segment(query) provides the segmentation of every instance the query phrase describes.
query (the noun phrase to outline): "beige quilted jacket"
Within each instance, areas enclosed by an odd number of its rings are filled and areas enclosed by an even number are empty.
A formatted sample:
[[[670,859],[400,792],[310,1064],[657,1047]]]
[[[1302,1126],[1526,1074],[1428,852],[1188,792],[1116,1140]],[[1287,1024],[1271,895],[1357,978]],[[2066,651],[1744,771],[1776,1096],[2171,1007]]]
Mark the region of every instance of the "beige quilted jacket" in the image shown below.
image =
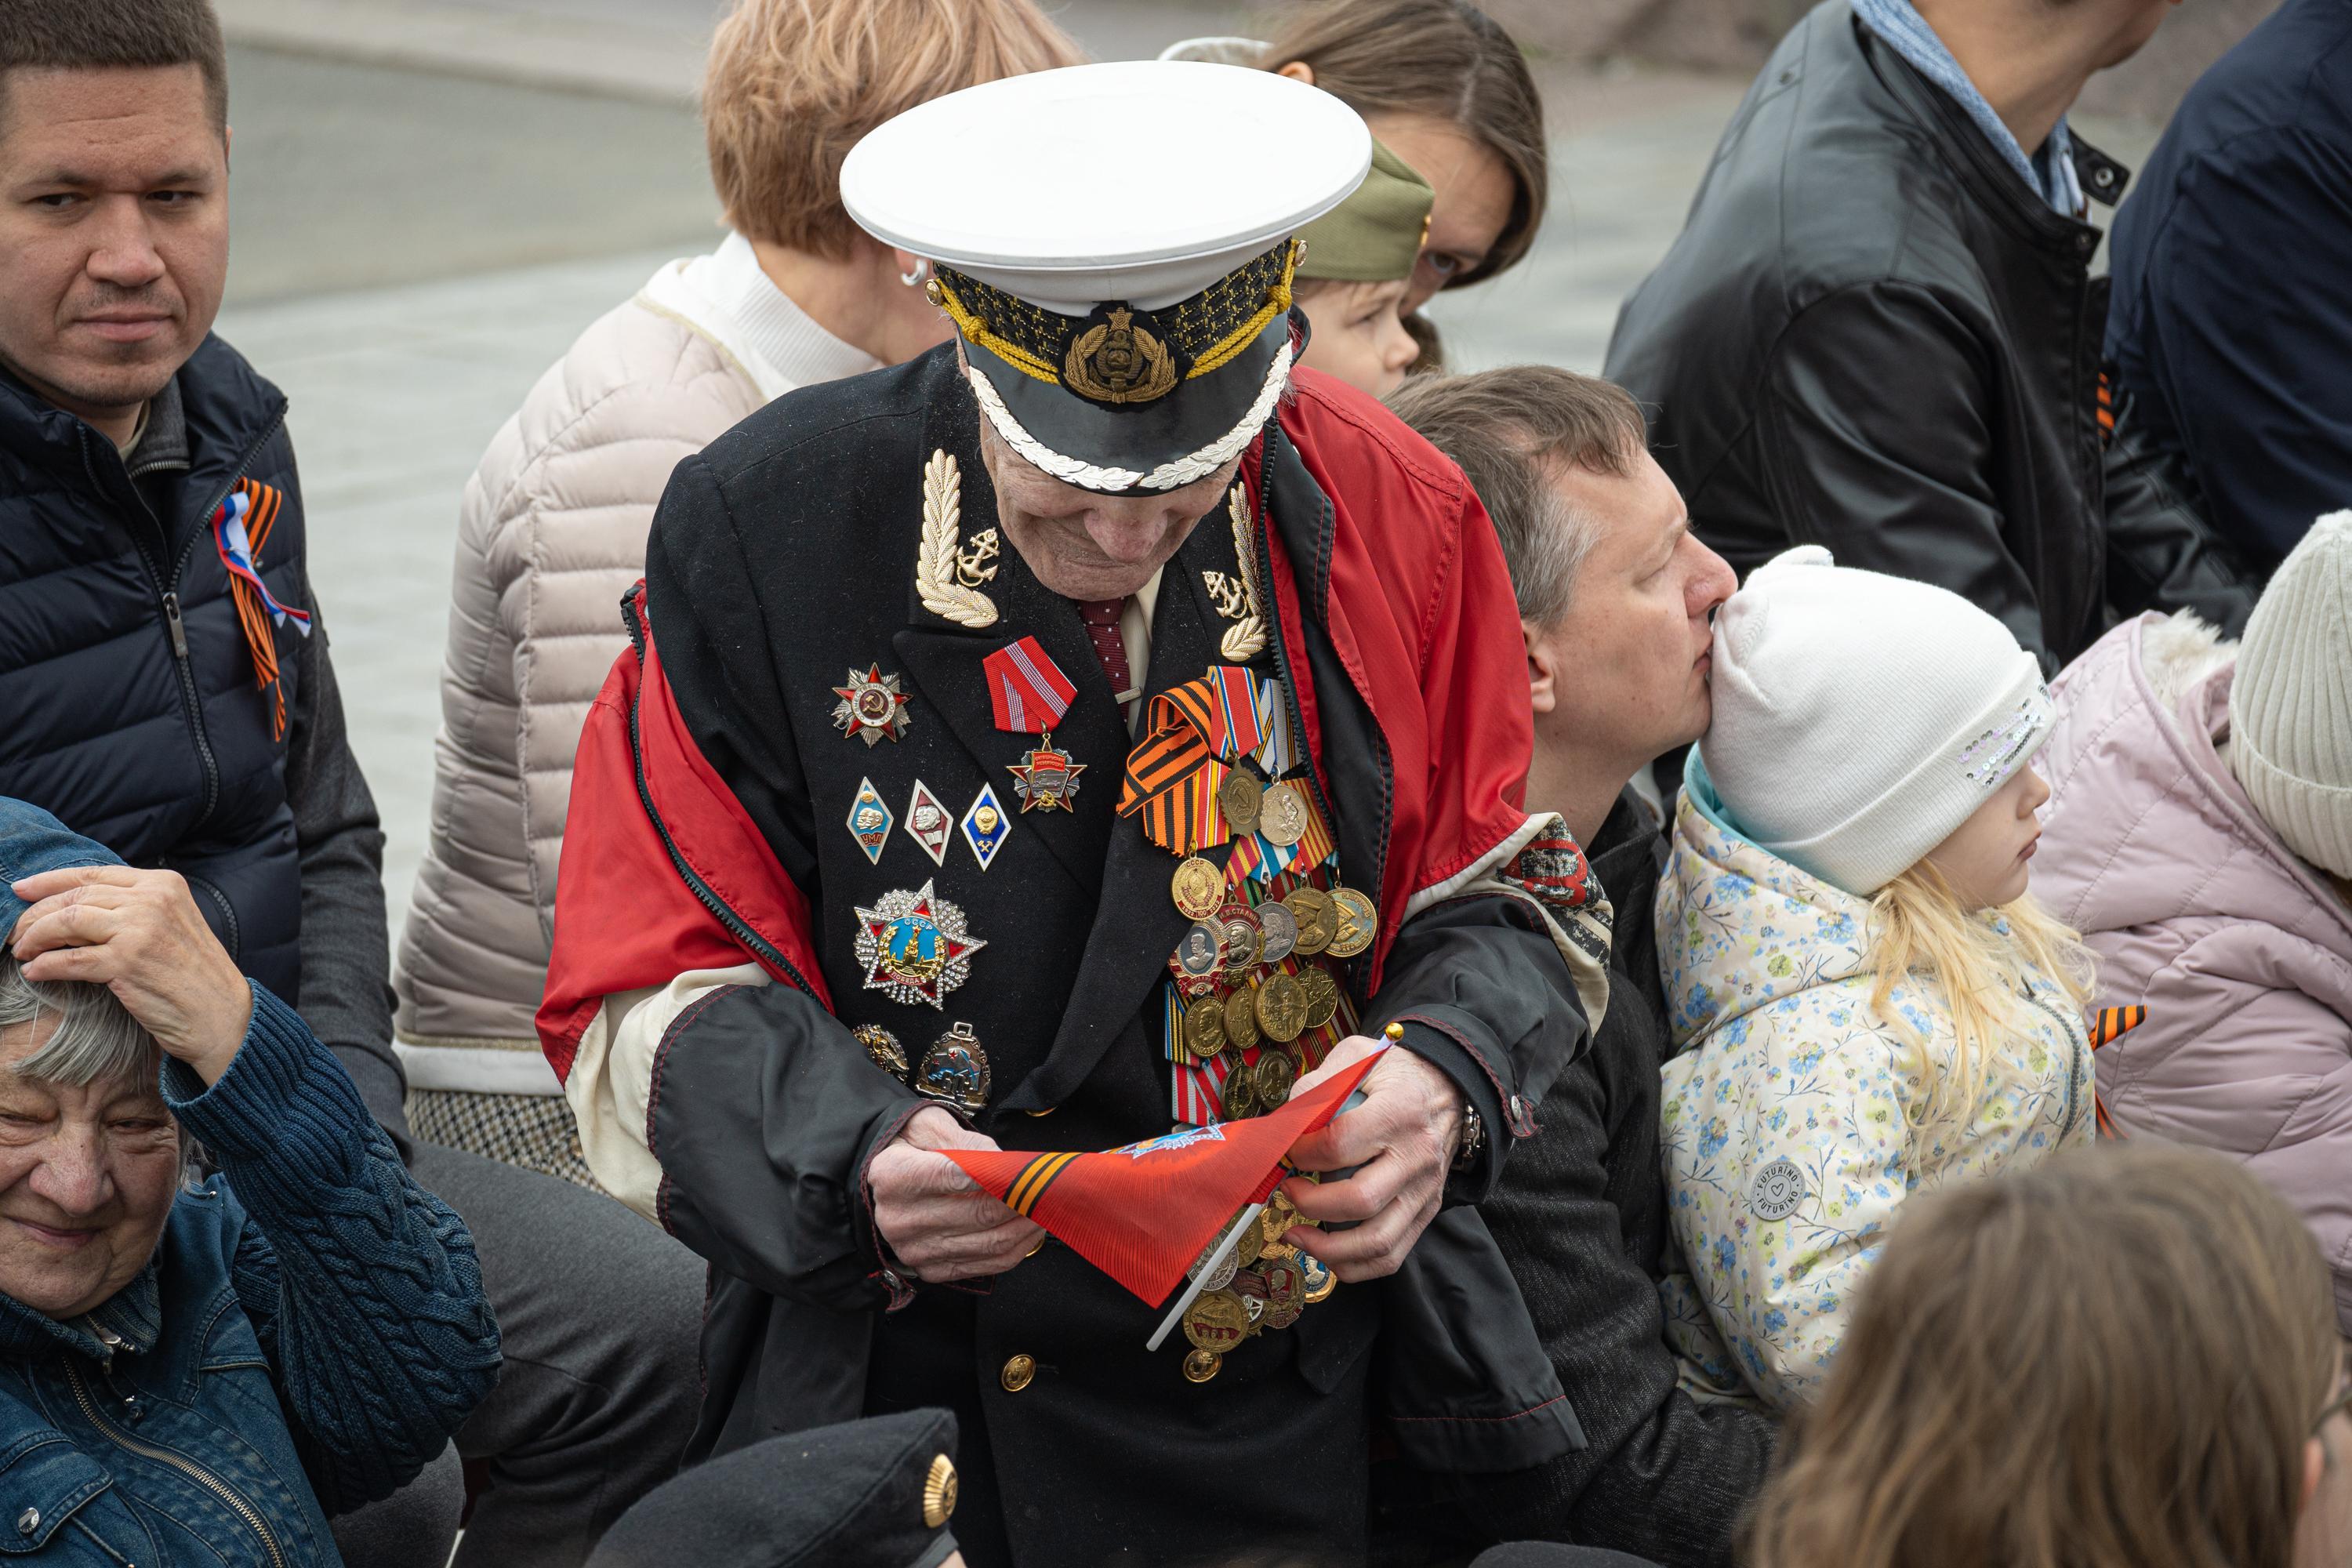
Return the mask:
[[[464,495],[448,629],[428,848],[416,881],[395,972],[401,1053],[414,1090],[560,1095],[536,1045],[532,1022],[543,983],[572,758],[587,709],[625,643],[617,605],[641,574],[650,518],[675,465],[790,387],[877,368],[877,361],[824,332],[760,274],[748,244],[733,236],[714,255],[666,266],[640,294],[592,324],[495,437]]]

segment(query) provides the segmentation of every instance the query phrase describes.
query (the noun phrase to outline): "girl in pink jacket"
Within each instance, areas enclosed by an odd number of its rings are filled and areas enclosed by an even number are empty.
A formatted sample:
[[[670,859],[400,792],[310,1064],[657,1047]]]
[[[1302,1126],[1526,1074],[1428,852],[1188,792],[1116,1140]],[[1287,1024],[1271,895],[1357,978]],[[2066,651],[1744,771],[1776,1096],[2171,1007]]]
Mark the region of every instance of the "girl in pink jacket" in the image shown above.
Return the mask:
[[[2229,644],[2188,615],[2147,616],[2115,628],[2057,679],[2058,721],[2042,757],[2052,791],[2034,885],[2099,955],[2100,1005],[2147,1007],[2145,1021],[2095,1055],[2101,1099],[2120,1131],[2215,1147],[2246,1161],[2302,1210],[2331,1263],[2340,1321],[2352,1333],[2352,511],[2322,519],[2282,566],[2252,616],[2242,645]]]

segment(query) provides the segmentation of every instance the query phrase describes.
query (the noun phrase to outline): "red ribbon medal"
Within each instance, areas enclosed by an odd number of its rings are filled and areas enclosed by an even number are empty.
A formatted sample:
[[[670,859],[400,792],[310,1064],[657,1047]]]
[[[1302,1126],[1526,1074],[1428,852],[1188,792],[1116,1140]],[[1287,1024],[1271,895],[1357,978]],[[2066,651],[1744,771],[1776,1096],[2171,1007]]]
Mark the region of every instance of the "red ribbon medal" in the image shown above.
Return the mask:
[[[1076,687],[1034,637],[1026,637],[986,655],[982,663],[987,673],[994,725],[1001,730],[1019,733],[1041,733],[1052,730],[1066,715],[1076,695]]]

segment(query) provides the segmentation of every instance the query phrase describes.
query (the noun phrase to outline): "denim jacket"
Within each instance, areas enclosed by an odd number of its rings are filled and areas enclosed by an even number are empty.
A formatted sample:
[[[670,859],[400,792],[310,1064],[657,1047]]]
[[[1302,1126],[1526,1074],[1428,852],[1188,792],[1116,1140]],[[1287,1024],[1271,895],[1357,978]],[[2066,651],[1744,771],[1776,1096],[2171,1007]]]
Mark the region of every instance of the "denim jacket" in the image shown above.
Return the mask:
[[[252,1021],[231,1067],[210,1089],[179,1061],[165,1059],[161,1086],[172,1113],[219,1166],[205,1187],[178,1196],[151,1265],[113,1298],[73,1321],[58,1321],[0,1295],[0,1565],[22,1560],[136,1568],[299,1568],[341,1564],[326,1518],[391,1492],[419,1471],[496,1382],[499,1343],[468,1234],[459,1217],[410,1179],[339,1063],[290,1007],[254,984]],[[21,802],[0,801],[0,879],[115,858]],[[0,921],[11,928],[21,908],[0,889]]]

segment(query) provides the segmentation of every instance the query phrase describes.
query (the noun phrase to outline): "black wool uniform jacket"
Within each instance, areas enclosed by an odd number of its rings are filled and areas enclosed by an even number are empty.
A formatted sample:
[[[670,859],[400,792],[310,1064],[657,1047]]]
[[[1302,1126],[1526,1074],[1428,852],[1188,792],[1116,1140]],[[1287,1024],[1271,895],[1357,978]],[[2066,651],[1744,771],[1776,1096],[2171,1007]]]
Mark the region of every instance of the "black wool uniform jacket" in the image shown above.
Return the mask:
[[[973,1123],[1007,1148],[1096,1150],[1164,1133],[1171,1122],[1158,1008],[1167,957],[1188,924],[1168,893],[1175,859],[1112,813],[1129,737],[1075,605],[1045,590],[1010,548],[986,588],[999,619],[969,628],[927,610],[918,585],[927,460],[944,452],[960,466],[962,538],[995,522],[971,395],[947,348],[899,368],[787,395],[678,468],[652,527],[645,600],[661,668],[690,740],[808,901],[812,956],[834,1006],[787,983],[707,994],[670,1026],[655,1062],[647,1142],[663,1168],[662,1219],[714,1265],[705,1343],[708,1398],[697,1456],[858,1413],[941,1404],[957,1411],[965,1451],[958,1534],[976,1564],[1213,1560],[1277,1543],[1350,1559],[1362,1550],[1376,1397],[1464,1431],[1542,1431],[1541,1453],[1574,1441],[1574,1423],[1507,1274],[1473,1213],[1444,1216],[1395,1281],[1341,1288],[1291,1329],[1250,1340],[1204,1384],[1181,1375],[1181,1348],[1142,1349],[1160,1315],[1057,1244],[989,1282],[909,1289],[875,1232],[864,1171],[922,1103],[850,1038],[852,1026],[881,1025],[917,1059],[953,1023],[968,1023],[990,1062],[992,1094]],[[1509,897],[1464,895],[1422,908],[1397,931],[1363,1027],[1402,1019],[1407,1044],[1453,1078],[1490,1129],[1486,1153],[1449,1185],[1453,1201],[1482,1199],[1584,1030],[1570,968],[1541,919]],[[1337,653],[1333,556],[1363,550],[1288,437],[1267,427],[1258,568],[1277,545],[1295,567],[1301,613],[1275,620],[1257,673],[1310,679],[1341,880],[1378,889],[1401,800],[1390,744]],[[985,872],[959,837],[938,865],[902,831],[917,780],[960,817],[985,783],[1013,805],[1006,770],[1036,740],[994,728],[982,658],[1028,634],[1078,689],[1053,739],[1086,766],[1076,813],[1024,813]],[[1437,540],[1449,556],[1414,584],[1433,595],[1496,545],[1460,474],[1370,403],[1299,395],[1327,432],[1326,471],[1354,462],[1396,494],[1429,496],[1428,512],[1382,518],[1407,568]],[[854,910],[929,884],[982,942],[966,983],[936,1011],[866,987]],[[1223,662],[1203,572],[1239,572],[1221,506],[1167,564],[1148,667],[1152,694]],[[877,664],[912,694],[906,734],[870,747],[834,727],[835,688]],[[872,864],[844,822],[867,779],[901,823]],[[599,839],[575,793],[562,889]]]

